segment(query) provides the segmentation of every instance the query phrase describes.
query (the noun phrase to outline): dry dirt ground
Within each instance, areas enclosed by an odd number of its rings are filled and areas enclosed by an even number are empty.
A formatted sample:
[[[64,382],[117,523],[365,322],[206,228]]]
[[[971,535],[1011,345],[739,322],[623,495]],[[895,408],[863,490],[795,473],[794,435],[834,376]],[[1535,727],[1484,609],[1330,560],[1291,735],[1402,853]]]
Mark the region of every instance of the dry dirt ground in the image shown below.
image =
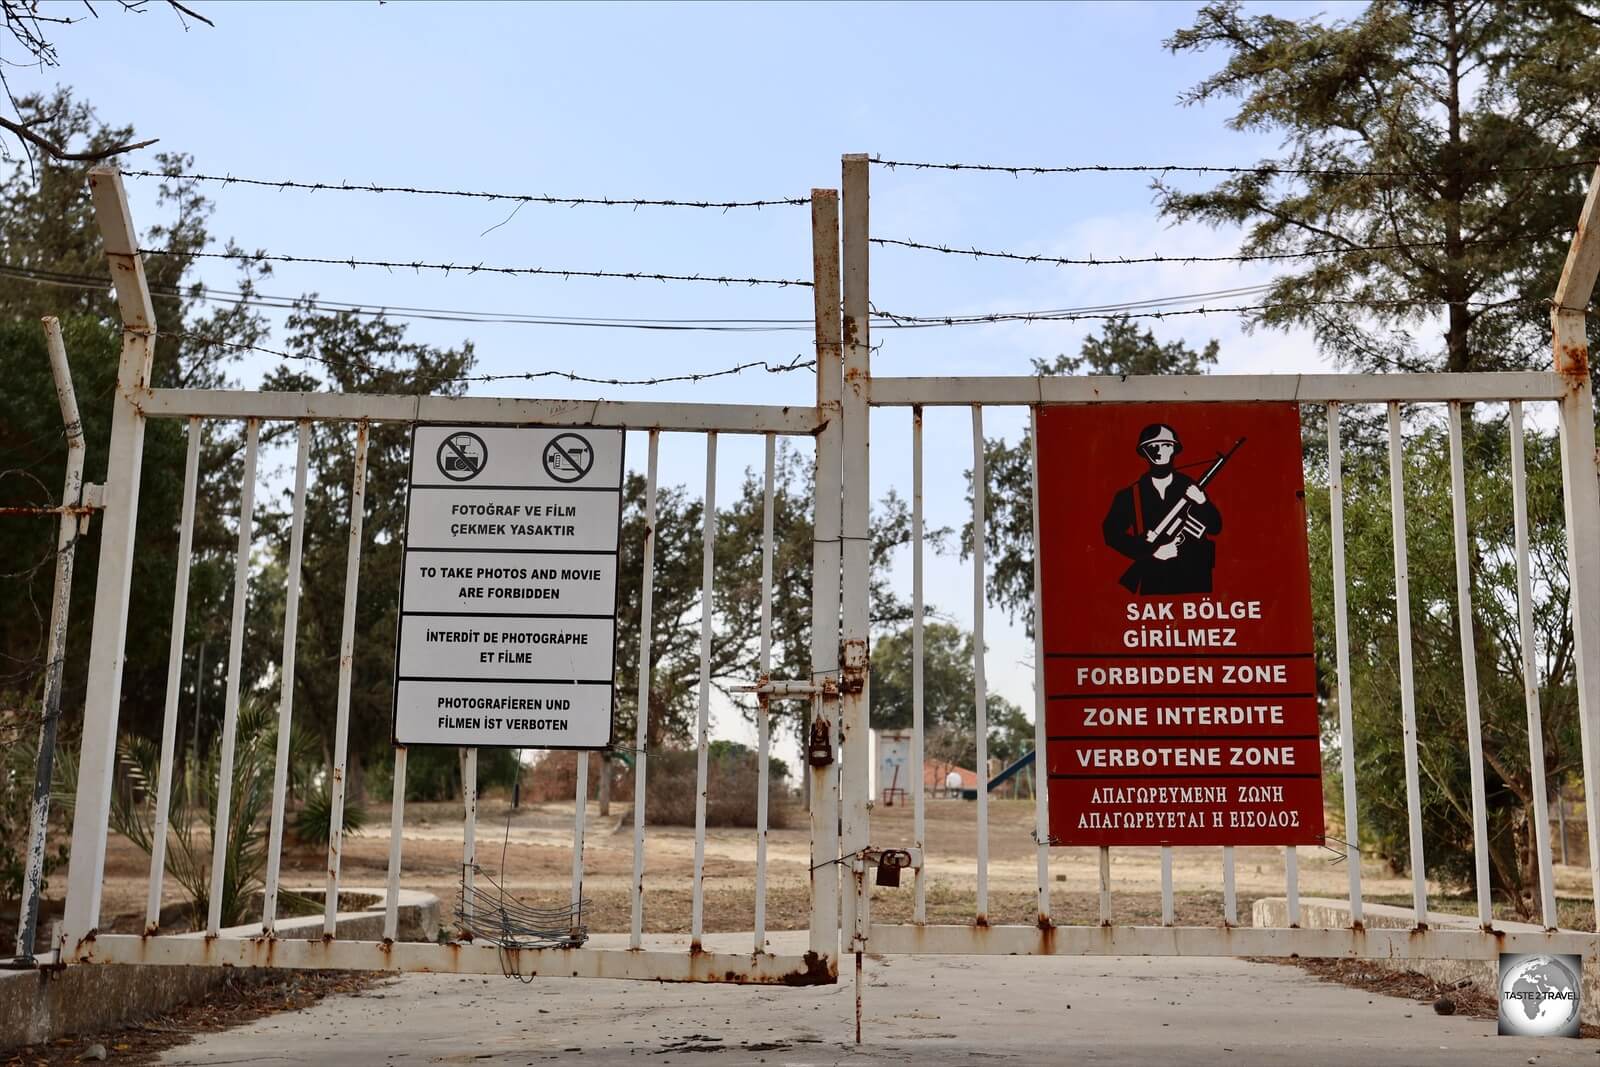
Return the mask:
[[[512,895],[528,903],[554,906],[570,899],[574,812],[571,803],[525,804],[513,812],[507,800],[490,797],[480,804],[476,840],[478,865]],[[974,916],[976,876],[976,805],[964,800],[928,799],[926,809],[927,900],[929,922],[969,922]],[[586,814],[584,885],[587,924],[593,932],[625,932],[629,925],[633,838],[631,808],[618,802],[604,819],[592,802]],[[989,919],[998,922],[1035,922],[1036,849],[1031,836],[1034,816],[1032,801],[994,800],[990,803]],[[403,886],[437,894],[451,915],[463,867],[463,814],[460,804],[409,804],[404,824]],[[751,829],[709,829],[705,849],[706,926],[709,931],[750,930],[754,919],[755,832]],[[692,827],[646,827],[645,895],[646,931],[678,934],[689,929],[694,847]],[[799,929],[808,925],[809,839],[803,813],[796,813],[793,826],[768,832],[767,924],[769,929]],[[1115,922],[1160,922],[1160,850],[1114,849],[1110,857]],[[1178,849],[1173,860],[1178,922],[1208,924],[1222,919],[1222,850]],[[1098,865],[1095,849],[1050,850],[1052,913],[1058,923],[1098,922]],[[148,856],[117,837],[108,850],[103,910],[113,929],[139,930],[149,870]],[[1285,893],[1285,858],[1280,848],[1238,848],[1235,857],[1240,922],[1248,924],[1250,900]],[[346,842],[341,879],[346,887],[382,886],[386,876],[390,835],[388,823],[376,821]],[[1303,847],[1298,851],[1301,895],[1343,897],[1349,889],[1344,857],[1324,848]],[[282,881],[288,888],[321,886],[326,877],[321,850],[289,848],[284,856]],[[887,847],[912,844],[912,808],[878,806],[873,813],[873,843]],[[1365,897],[1409,900],[1410,882],[1371,862],[1362,868]],[[910,921],[913,895],[909,876],[900,888],[875,890],[874,921]],[[1563,894],[1588,896],[1583,868],[1560,867],[1557,887]],[[163,900],[181,903],[181,891],[168,878]]]

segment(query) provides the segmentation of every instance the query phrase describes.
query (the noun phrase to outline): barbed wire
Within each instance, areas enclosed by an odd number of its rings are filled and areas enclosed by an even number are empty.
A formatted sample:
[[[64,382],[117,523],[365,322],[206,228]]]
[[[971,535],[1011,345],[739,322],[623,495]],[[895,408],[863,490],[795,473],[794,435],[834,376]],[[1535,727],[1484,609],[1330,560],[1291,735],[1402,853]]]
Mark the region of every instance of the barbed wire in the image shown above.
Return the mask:
[[[728,211],[736,209],[810,205],[810,196],[741,200],[682,199],[671,198],[564,196],[468,190],[341,181],[337,183],[283,179],[268,179],[200,173],[171,173],[147,170],[121,170],[124,177],[191,181],[270,188],[281,191],[389,193],[574,207],[583,206],[628,207],[636,210],[643,207],[662,207]]]
[[[1278,261],[1334,256],[1375,253],[1410,249],[1450,247],[1452,243],[1444,240],[1361,244],[1287,252],[1214,255],[1172,256],[1157,254],[1136,257],[1102,256],[1063,257],[951,246],[905,239],[869,237],[870,243],[982,259],[993,259],[1059,266],[1103,266]],[[1455,242],[1456,246],[1502,245],[1536,241],[1566,234],[1568,230],[1556,230],[1549,233],[1514,237],[1486,238]]]
[[[1203,306],[1177,309],[1099,311],[1059,310],[987,313],[953,316],[921,316],[900,314],[875,308],[874,313],[883,317],[899,328],[980,325],[1014,322],[1065,322],[1129,318],[1153,320],[1190,316],[1287,310],[1308,310],[1315,307],[1338,306],[1390,309],[1425,306],[1444,306],[1446,302],[1428,299],[1377,300],[1354,298],[1328,298],[1314,300],[1223,306]],[[1548,300],[1530,297],[1493,301],[1470,301],[1468,306],[1487,311],[1529,304],[1549,304]]]
[[[791,362],[775,364],[767,360],[753,360],[716,370],[632,379],[589,376],[566,370],[552,370],[472,375],[420,375],[417,381],[433,385],[464,383],[482,383],[512,380],[529,381],[547,378],[558,378],[577,383],[614,386],[651,386],[683,382],[697,382],[740,374],[747,370],[760,369],[776,375],[815,367],[815,360],[798,355]],[[188,331],[163,331],[164,335],[235,350],[254,351],[284,359],[316,362],[333,369],[344,369],[345,364],[314,353],[285,351],[260,345],[233,341]],[[358,368],[377,373],[395,373],[392,369],[379,367],[366,361],[355,361]]]
[[[548,315],[362,303],[315,297],[293,297],[215,289],[202,285],[197,288],[150,284],[153,295],[281,310],[309,309],[461,323],[584,327],[693,332],[812,332],[815,320],[809,318],[663,318]],[[102,292],[111,288],[109,278],[0,264],[0,276],[14,277],[39,284]]]
[[[891,160],[873,155],[868,162],[891,169],[934,170],[1006,173],[1014,177],[1059,174],[1110,173],[1134,173],[1249,174],[1297,177],[1368,178],[1404,178],[1452,175],[1469,175],[1535,173],[1594,167],[1600,160],[1589,158],[1554,163],[1457,169],[1418,169],[1414,170],[1300,166],[1265,163],[1247,166],[1164,164],[1013,165],[1009,164]]]
[[[412,261],[407,262],[350,258],[312,257],[281,254],[237,252],[202,252],[183,250],[139,248],[140,255],[261,262],[383,268],[391,270],[434,271],[451,273],[557,277],[562,279],[583,278],[671,282],[694,282],[737,285],[811,288],[813,283],[805,279],[781,279],[695,274],[676,274],[636,271],[615,271],[536,267],[517,267]]]
[[[352,303],[314,298],[271,297],[202,289],[198,293],[184,292],[173,286],[153,286],[152,290],[162,295],[178,296],[216,303],[235,302],[253,306],[291,310],[302,307],[317,310],[432,319],[473,323],[490,322],[530,325],[612,326],[619,328],[771,332],[813,332],[813,319],[698,320],[598,319],[513,315],[502,317],[488,313],[386,306],[368,307]],[[1256,285],[1070,308],[1049,309],[1035,314],[1058,314],[1074,312],[1110,312],[1122,309],[1136,309],[1189,301],[1251,295],[1268,291],[1270,284]],[[109,282],[92,276],[67,274],[0,264],[0,275],[12,275],[45,284],[100,290],[106,289]],[[894,329],[898,324],[879,315],[872,320],[875,328]],[[259,349],[286,358],[304,358],[268,349]],[[720,324],[766,324],[762,325],[715,325]]]

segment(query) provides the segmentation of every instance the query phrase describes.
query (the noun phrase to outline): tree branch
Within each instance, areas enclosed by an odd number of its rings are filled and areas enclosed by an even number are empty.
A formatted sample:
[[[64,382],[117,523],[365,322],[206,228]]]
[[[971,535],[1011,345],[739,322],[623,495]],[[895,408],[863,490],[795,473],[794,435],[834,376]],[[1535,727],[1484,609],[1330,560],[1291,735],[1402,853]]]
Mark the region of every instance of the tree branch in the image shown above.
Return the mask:
[[[154,138],[95,151],[70,152],[34,131],[27,125],[0,116],[0,129],[8,130],[21,139],[36,146],[56,160],[76,162],[98,162],[131,151],[155,144],[160,139]]]

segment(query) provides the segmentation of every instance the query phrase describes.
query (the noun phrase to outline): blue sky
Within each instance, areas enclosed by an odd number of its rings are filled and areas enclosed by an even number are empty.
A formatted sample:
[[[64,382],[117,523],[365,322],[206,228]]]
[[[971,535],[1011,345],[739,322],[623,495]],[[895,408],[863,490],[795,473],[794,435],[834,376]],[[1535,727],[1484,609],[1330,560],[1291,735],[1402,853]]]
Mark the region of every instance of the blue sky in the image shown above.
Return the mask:
[[[137,16],[110,11],[57,32],[62,68],[39,73],[7,67],[14,92],[68,84],[109,122],[131,123],[166,150],[192,153],[198,172],[535,193],[725,199],[803,196],[814,186],[837,187],[841,153],[868,152],[892,159],[1021,163],[1249,163],[1273,152],[1271,138],[1227,130],[1228,103],[1182,108],[1177,96],[1221,62],[1221,55],[1171,56],[1161,42],[1192,19],[1194,4],[968,5],[616,5],[228,4],[191,0],[217,26],[184,28],[161,4]],[[386,195],[284,192],[215,186],[214,232],[250,248],[298,255],[804,278],[810,274],[809,213],[803,206],[732,212],[527,205],[506,223],[508,204]],[[872,169],[873,235],[1055,255],[1225,254],[1237,248],[1237,233],[1165,226],[1154,214],[1148,177],[1127,174],[1033,177]],[[425,274],[284,265],[260,287],[266,294],[489,311],[627,317],[810,317],[810,290]],[[904,249],[873,249],[872,298],[879,307],[920,315],[1070,306],[1222,289],[1267,280],[1271,270],[1249,265],[1071,268],[983,262]],[[810,334],[645,332],[415,321],[411,338],[441,344],[475,341],[482,374],[558,368],[629,377],[711,370],[754,359],[810,358]],[[879,332],[876,374],[1023,374],[1033,358],[1076,350],[1090,325],[1063,323]],[[1160,338],[1222,342],[1222,372],[1291,372],[1321,367],[1306,336],[1243,333],[1234,317],[1158,322]],[[541,381],[534,395],[806,404],[815,393],[811,377],[755,373],[703,384],[617,389]],[[970,465],[971,425],[965,409],[928,416],[928,521],[958,526],[965,519],[962,473]],[[1030,643],[993,612],[989,614],[991,686],[1031,711]],[[909,415],[891,410],[873,418],[873,492],[909,489]],[[954,559],[929,561],[930,601],[966,625],[972,621],[970,568]],[[694,484],[703,477],[703,443],[680,435],[663,444],[662,480]],[[719,497],[726,499],[761,453],[757,440],[724,442]],[[140,226],[159,220],[152,181],[128,180]],[[990,435],[1018,433],[1024,413],[997,409],[985,417]],[[232,272],[220,262],[202,272],[209,284],[232,289]],[[253,385],[270,359],[244,362],[242,382]],[[473,391],[511,396],[528,388],[502,382]],[[743,737],[743,725],[723,720],[721,732]],[[80,15],[80,4],[45,4]]]

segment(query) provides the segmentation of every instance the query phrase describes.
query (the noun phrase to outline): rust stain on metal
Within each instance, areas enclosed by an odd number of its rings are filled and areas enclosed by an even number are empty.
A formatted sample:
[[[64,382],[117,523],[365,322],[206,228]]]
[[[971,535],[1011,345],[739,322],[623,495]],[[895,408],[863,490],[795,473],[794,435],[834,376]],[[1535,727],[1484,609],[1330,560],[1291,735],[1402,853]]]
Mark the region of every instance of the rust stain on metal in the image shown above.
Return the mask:
[[[812,949],[802,957],[803,963],[801,968],[786,973],[779,977],[776,984],[797,987],[835,984],[837,980],[837,972],[835,967]]]
[[[12,506],[0,507],[0,516],[78,515],[77,516],[91,515],[99,508],[89,505],[63,505],[61,506]]]

